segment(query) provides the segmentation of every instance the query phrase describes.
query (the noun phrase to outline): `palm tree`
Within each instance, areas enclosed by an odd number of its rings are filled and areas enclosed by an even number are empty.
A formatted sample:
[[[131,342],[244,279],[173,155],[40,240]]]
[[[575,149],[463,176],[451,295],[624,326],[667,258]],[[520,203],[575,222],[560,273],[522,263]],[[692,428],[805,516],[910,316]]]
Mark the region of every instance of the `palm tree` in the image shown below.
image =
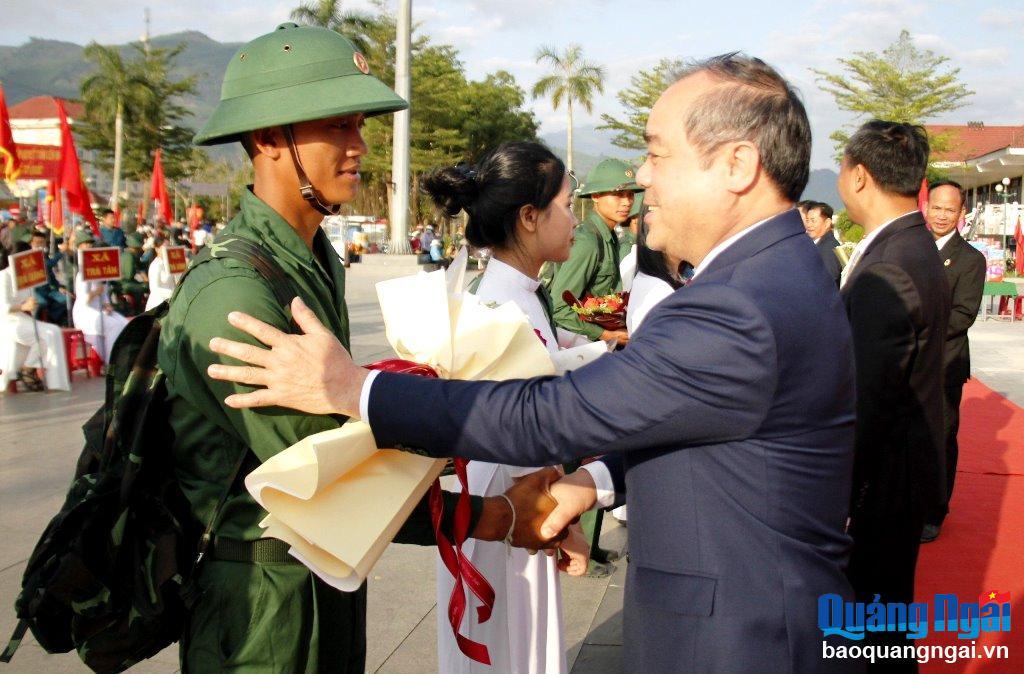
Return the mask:
[[[342,11],[342,0],[313,0],[301,4],[291,12],[290,18],[303,24],[323,27],[340,33],[351,40],[362,53],[367,53],[372,45],[368,33],[375,24],[375,19],[368,14],[356,11]]]
[[[84,57],[98,66],[97,72],[84,80],[80,89],[87,112],[86,117],[93,123],[99,120],[114,120],[114,153],[113,174],[110,207],[116,209],[121,177],[123,146],[123,131],[126,112],[129,116],[155,102],[156,92],[138,61],[125,61],[117,47],[105,47],[93,41],[84,49]]]
[[[606,75],[604,67],[583,60],[582,47],[577,44],[569,44],[563,54],[558,53],[553,47],[543,46],[537,51],[536,62],[550,65],[552,72],[536,82],[532,90],[533,99],[549,95],[553,108],[557,110],[563,99],[566,101],[568,125],[567,132],[567,168],[571,171],[573,167],[573,102],[578,102],[588,113],[592,113],[593,91],[603,93],[603,81]]]

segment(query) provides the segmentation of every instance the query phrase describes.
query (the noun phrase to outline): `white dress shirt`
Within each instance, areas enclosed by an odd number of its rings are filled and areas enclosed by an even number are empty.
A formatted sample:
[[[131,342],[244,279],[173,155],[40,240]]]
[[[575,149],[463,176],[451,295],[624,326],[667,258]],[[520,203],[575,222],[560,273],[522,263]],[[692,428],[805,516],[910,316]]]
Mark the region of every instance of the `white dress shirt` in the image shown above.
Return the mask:
[[[945,245],[951,240],[956,232],[955,229],[948,234],[936,240],[936,245],[938,250],[942,250]]]
[[[856,265],[873,240],[886,228],[892,223],[899,219],[916,211],[909,211],[884,223],[874,230],[869,233],[857,244],[841,274],[840,288],[844,286]]]

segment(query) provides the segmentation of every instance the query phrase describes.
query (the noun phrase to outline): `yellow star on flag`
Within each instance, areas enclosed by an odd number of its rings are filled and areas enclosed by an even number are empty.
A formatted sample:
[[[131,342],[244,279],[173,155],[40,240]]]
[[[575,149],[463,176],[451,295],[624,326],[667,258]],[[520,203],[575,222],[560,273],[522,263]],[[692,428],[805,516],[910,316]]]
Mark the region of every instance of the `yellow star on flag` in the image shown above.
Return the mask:
[[[994,591],[989,593],[989,599],[994,599],[996,598],[996,594]]]

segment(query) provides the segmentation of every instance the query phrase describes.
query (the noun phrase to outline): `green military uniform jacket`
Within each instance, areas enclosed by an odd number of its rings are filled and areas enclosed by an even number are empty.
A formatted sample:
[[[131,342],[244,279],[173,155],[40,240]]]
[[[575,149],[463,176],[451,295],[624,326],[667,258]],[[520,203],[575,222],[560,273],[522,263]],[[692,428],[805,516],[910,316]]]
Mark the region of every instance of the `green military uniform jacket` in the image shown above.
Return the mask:
[[[175,463],[181,486],[200,522],[208,523],[240,453],[251,447],[252,455],[243,467],[244,473],[310,434],[340,427],[346,417],[310,415],[281,408],[231,409],[222,402],[229,394],[253,390],[248,386],[210,379],[205,372],[210,364],[235,362],[210,350],[209,341],[215,336],[256,345],[258,341],[227,323],[227,314],[234,310],[245,312],[283,331],[291,331],[290,309],[279,305],[270,286],[254,269],[239,261],[225,258],[211,260],[190,271],[177,290],[162,328],[157,360],[166,377],[173,426]],[[217,238],[222,242],[238,236],[261,244],[278,262],[298,295],[347,349],[349,345],[349,322],[345,299],[345,274],[343,264],[321,229],[313,240],[325,267],[290,225],[248,189],[242,196],[239,213]],[[262,534],[258,524],[266,514],[238,481],[226,503],[215,531],[218,536],[240,540],[255,540]],[[432,545],[434,539],[425,500],[415,511],[395,541]],[[446,496],[446,516],[454,512],[455,495]],[[474,501],[471,531],[479,515],[479,500]]]
[[[576,229],[574,243],[568,260],[555,271],[550,287],[554,308],[555,321],[562,328],[586,336],[592,340],[599,340],[604,330],[599,326],[582,321],[561,296],[567,289],[580,299],[586,292],[594,296],[602,296],[621,290],[621,281],[619,273],[619,242],[614,232],[596,212],[591,212]]]

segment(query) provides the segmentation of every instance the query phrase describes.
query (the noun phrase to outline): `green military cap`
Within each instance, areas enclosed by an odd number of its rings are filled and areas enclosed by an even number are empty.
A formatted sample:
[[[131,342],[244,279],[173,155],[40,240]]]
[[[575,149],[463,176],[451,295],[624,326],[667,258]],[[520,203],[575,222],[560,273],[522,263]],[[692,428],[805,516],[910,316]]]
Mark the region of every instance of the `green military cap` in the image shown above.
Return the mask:
[[[98,241],[89,229],[80,229],[75,231],[75,246],[85,243],[96,245]]]
[[[635,183],[635,170],[632,165],[622,160],[610,158],[606,158],[599,162],[588,174],[579,191],[579,196],[584,196],[606,192],[625,191],[637,192],[644,190]]]
[[[645,192],[639,192],[635,197],[633,204],[628,216],[629,219],[639,216],[641,209],[643,208]]]
[[[141,248],[144,243],[143,238],[137,234],[133,233],[126,236],[126,246],[133,248]]]
[[[373,115],[393,112],[407,108],[408,103],[370,73],[366,59],[346,38],[334,31],[319,27],[282,23],[272,32],[257,38],[243,46],[232,58],[225,73],[219,104],[205,125],[193,138],[196,145],[211,145],[236,141],[242,133],[259,129],[358,113]]]

